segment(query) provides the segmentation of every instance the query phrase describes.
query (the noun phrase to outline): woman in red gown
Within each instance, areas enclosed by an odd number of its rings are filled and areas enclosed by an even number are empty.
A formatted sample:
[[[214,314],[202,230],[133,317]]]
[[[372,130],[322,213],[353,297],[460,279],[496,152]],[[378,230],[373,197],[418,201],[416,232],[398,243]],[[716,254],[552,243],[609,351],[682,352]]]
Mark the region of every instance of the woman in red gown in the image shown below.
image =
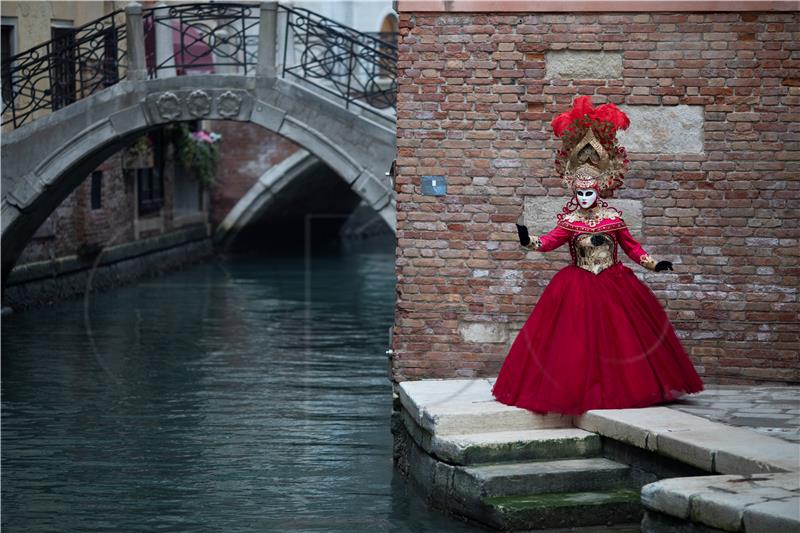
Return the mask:
[[[556,167],[565,184],[574,194],[561,213],[553,230],[541,236],[530,237],[520,215],[517,224],[521,246],[546,253],[568,243],[573,263],[559,271],[544,290],[537,304],[515,339],[491,391],[499,402],[542,413],[580,414],[588,410],[643,407],[673,400],[685,394],[703,390],[703,384],[675,333],[661,305],[651,290],[638,279],[631,269],[618,260],[619,249],[644,268],[658,272],[673,269],[669,261],[656,262],[631,235],[619,211],[600,199],[620,186],[628,163],[624,149],[616,143],[616,131],[629,125],[628,117],[612,103],[593,108],[590,97],[578,97],[571,110],[558,116],[552,123],[556,135],[564,140],[563,149],[558,152]]]

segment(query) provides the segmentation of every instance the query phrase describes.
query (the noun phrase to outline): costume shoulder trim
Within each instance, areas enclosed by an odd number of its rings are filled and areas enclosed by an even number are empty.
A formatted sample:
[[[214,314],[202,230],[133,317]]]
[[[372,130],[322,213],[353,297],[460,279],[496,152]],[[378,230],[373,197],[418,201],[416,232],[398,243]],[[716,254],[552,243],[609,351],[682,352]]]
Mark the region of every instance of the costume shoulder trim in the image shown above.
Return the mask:
[[[621,220],[609,221],[593,225],[584,224],[583,222],[571,223],[563,220],[557,222],[557,226],[575,232],[585,232],[594,233],[612,231],[618,230],[626,227],[625,221]]]
[[[572,231],[607,231],[619,229],[626,227],[625,223],[621,216],[623,214],[616,208],[605,205],[588,211],[578,209],[560,216],[557,225]]]

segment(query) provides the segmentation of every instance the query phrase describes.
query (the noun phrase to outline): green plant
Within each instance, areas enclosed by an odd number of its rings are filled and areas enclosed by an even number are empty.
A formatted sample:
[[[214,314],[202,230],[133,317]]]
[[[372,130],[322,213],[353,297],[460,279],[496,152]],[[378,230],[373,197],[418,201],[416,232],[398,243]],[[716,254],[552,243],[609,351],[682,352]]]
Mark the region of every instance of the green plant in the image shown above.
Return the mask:
[[[213,186],[215,182],[217,164],[220,156],[218,144],[221,137],[219,135],[203,131],[191,132],[185,123],[178,126],[176,147],[178,157],[182,165],[192,171],[196,179],[206,186]]]
[[[147,135],[144,135],[139,137],[135,143],[128,148],[129,153],[134,156],[143,156],[148,154],[152,148],[152,143],[150,139]]]

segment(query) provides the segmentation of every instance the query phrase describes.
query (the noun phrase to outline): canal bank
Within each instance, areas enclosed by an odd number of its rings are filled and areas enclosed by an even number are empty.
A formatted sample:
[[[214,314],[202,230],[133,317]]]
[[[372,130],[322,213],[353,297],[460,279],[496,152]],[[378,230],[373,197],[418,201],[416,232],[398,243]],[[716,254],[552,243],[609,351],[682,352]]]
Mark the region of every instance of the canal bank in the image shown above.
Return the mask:
[[[210,258],[214,253],[209,224],[203,223],[147,238],[107,247],[98,247],[81,255],[70,255],[47,260],[27,263],[13,268],[3,292],[3,307],[18,311],[40,307],[89,293],[121,286],[142,278],[161,275]]]
[[[401,382],[396,389],[393,417],[394,457],[401,472],[426,495],[428,502],[460,520],[474,521],[502,530],[522,530],[584,526],[639,525],[642,531],[658,533],[669,531],[794,531],[800,529],[800,445],[741,427],[734,427],[680,411],[678,405],[634,409],[590,411],[580,416],[540,415],[496,402],[490,393],[493,378],[469,380],[422,380]],[[776,391],[776,407],[797,397],[797,387],[786,387],[783,395]],[[712,388],[705,396],[719,395]]]

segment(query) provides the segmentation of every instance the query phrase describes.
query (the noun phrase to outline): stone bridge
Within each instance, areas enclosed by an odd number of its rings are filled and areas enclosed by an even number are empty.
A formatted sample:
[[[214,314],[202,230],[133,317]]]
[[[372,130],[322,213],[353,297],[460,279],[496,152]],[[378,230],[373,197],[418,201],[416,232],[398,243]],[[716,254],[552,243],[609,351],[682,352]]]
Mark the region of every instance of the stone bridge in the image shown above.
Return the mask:
[[[41,223],[98,164],[148,130],[172,122],[199,119],[214,119],[250,122],[286,137],[329,166],[378,212],[391,228],[395,228],[395,205],[391,181],[386,175],[395,156],[395,123],[393,110],[370,109],[368,105],[355,105],[350,90],[339,95],[329,89],[337,83],[329,83],[326,87],[302,77],[286,75],[286,63],[279,69],[277,13],[284,7],[269,1],[258,8],[258,54],[256,63],[244,68],[191,76],[164,76],[157,66],[149,70],[145,62],[142,8],[135,3],[125,9],[127,37],[127,76],[109,87],[4,133],[2,140],[2,274],[4,283],[18,256]]]

